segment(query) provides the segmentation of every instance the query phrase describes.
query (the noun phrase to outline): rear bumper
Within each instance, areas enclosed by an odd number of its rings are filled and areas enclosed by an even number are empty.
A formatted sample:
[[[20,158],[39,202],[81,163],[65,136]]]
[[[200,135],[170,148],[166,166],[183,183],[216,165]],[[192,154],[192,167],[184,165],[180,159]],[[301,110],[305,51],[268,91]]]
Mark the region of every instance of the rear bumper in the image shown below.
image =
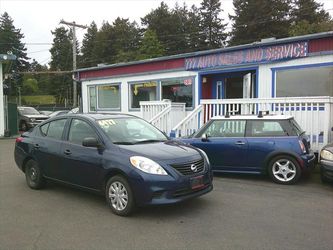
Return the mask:
[[[307,154],[305,154],[301,156],[301,164],[304,170],[310,170],[314,168],[315,166],[316,161],[316,157],[313,151],[311,151]]]

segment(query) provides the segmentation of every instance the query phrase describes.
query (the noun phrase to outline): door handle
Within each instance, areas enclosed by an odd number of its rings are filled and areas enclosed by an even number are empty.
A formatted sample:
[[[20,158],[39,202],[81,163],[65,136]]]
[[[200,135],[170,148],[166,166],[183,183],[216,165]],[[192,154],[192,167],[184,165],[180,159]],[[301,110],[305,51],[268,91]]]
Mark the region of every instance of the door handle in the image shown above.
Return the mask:
[[[39,144],[34,144],[34,148],[37,149],[41,148],[40,147]]]
[[[66,155],[70,155],[71,153],[71,151],[67,149],[67,150],[64,151],[65,156]]]
[[[245,145],[245,142],[241,141],[238,141],[234,144],[239,145]]]

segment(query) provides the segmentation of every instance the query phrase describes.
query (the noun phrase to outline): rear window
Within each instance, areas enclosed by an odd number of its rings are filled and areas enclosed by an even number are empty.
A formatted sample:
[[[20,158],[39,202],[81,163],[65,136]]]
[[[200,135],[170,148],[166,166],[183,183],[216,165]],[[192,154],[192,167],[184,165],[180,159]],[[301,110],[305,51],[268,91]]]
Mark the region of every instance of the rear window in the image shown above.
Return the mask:
[[[40,127],[40,130],[43,136],[55,139],[61,140],[63,132],[65,125],[67,119],[59,119],[61,120],[56,120],[45,124]]]
[[[256,120],[252,121],[248,121],[248,136],[251,137],[270,137],[283,136],[287,136],[288,134],[284,129],[282,123],[279,121],[259,120]]]
[[[302,129],[298,123],[293,119],[290,119],[289,121],[291,125],[291,127],[294,133],[298,135],[296,136],[299,136],[304,133],[304,129],[303,131]]]

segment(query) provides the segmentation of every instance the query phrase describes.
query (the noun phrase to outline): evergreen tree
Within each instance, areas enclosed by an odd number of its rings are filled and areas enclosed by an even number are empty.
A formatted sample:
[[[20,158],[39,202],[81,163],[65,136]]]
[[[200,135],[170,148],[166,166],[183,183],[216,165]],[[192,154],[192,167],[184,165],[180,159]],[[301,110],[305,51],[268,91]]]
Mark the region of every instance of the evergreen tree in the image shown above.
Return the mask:
[[[233,0],[235,15],[228,15],[233,22],[230,44],[233,45],[244,44],[258,41],[264,38],[274,37],[278,38],[287,37],[289,34],[290,25],[289,14],[291,6],[290,4],[290,0],[251,0],[247,1],[239,0]]]
[[[204,38],[204,34],[205,33],[201,32],[200,23],[200,13],[198,8],[194,5],[193,4],[191,8],[188,12],[187,27],[187,32],[188,30],[187,36],[188,52],[196,51],[200,49],[200,41],[205,40]]]
[[[226,24],[223,24],[223,20],[219,17],[221,10],[221,5],[220,0],[203,0],[202,4],[201,2],[200,13],[201,18],[200,23],[201,32],[204,35],[200,36],[201,41],[201,49],[205,49],[220,48],[225,40],[227,36],[224,31]]]
[[[161,2],[161,5],[157,9],[153,10],[143,18],[141,18],[142,25],[143,25],[148,29],[154,31],[157,35],[158,40],[160,41],[165,50],[166,55],[170,55],[179,53],[183,51],[184,47],[180,48],[177,40],[181,39],[184,35],[183,33],[179,33],[181,29],[179,26],[179,22],[175,22],[176,18],[174,14],[164,2]]]
[[[116,53],[115,57],[113,62],[117,63],[120,62],[125,62],[130,61],[135,59],[137,55],[137,50],[139,45],[140,35],[140,31],[136,22],[130,23],[128,19],[118,18],[113,22],[112,32],[114,37],[116,38],[114,43],[112,45]]]
[[[328,31],[332,30],[333,22],[328,12],[327,12],[322,8],[322,4],[318,3],[313,0],[295,0],[291,14],[292,25],[289,33],[293,36],[321,32]]]
[[[10,86],[12,90],[12,94],[15,94],[16,87],[22,85],[23,79],[23,75],[19,73],[28,69],[29,65],[28,59],[25,46],[21,41],[24,37],[20,29],[15,28],[13,24],[13,19],[9,16],[7,12],[4,12],[0,17],[0,54],[4,54],[11,53],[17,57],[17,60],[8,64],[5,64],[4,73],[11,73],[10,80]]]
[[[151,58],[159,57],[164,55],[164,51],[163,47],[159,41],[158,40],[156,33],[153,31],[148,29],[144,34],[144,36],[141,42],[139,49],[139,53],[136,59],[139,60]]]
[[[55,31],[51,31],[54,36],[53,44],[50,50],[51,55],[50,70],[53,71],[71,71],[73,66],[72,64],[73,60],[72,49],[72,38],[71,34],[68,30],[63,27],[55,28]],[[49,94],[53,94],[56,98],[58,103],[64,103],[66,97],[68,99],[71,97],[70,92],[71,94],[72,78],[71,73],[65,73],[63,74],[56,74],[51,77],[51,82],[52,92]]]
[[[92,22],[89,27],[86,34],[84,36],[82,43],[81,51],[82,55],[80,56],[78,61],[81,68],[82,67],[89,67],[94,65],[99,60],[94,53],[94,47],[98,45],[96,43],[98,30],[95,22]]]

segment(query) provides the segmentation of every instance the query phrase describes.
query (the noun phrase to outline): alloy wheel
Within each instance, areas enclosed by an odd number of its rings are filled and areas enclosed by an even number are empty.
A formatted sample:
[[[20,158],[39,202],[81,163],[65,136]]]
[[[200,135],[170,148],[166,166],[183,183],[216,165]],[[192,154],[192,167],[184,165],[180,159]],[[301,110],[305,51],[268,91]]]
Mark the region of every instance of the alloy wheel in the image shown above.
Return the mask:
[[[287,159],[279,159],[273,164],[272,168],[272,172],[275,178],[282,182],[288,182],[294,179],[297,173],[297,170],[295,164],[291,161]]]

